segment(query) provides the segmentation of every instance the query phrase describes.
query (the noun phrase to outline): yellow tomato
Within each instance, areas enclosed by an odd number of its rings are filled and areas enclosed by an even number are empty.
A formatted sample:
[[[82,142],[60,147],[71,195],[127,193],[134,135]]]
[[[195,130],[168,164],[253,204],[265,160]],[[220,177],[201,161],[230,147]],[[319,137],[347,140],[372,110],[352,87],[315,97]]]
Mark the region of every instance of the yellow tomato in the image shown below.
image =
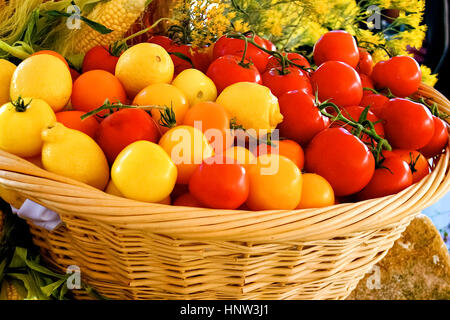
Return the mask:
[[[201,131],[193,127],[182,125],[174,128],[165,133],[161,139],[159,144],[167,153],[178,168],[178,175],[177,184],[188,184],[191,176],[201,163],[206,159],[214,155],[213,150],[209,144],[207,139]]]
[[[217,100],[217,103],[223,106],[236,121],[237,125],[241,125],[246,129],[252,129],[257,131],[252,135],[264,135],[276,128],[278,124],[282,122],[283,118],[279,107],[278,100],[271,92],[269,88],[255,83],[244,82],[240,82],[227,87],[220,95]]]
[[[296,208],[300,201],[302,193],[302,175],[298,167],[292,161],[285,157],[273,154],[268,154],[257,157],[257,163],[248,167],[248,172],[250,180],[250,192],[247,204],[250,209],[255,211],[266,210],[292,210]]]
[[[12,63],[4,59],[0,59],[0,106],[10,101],[10,85],[12,76],[16,68],[16,66]]]
[[[29,57],[19,64],[14,73],[11,80],[10,93],[12,101],[17,100],[20,96],[41,99],[48,103],[55,112],[62,110],[68,103],[72,93],[72,78],[69,70],[65,64],[59,58],[46,54]]]
[[[37,156],[41,153],[43,142],[41,136],[41,131],[56,121],[56,117],[51,107],[45,101],[38,99],[25,98],[3,105],[0,109],[0,149],[25,158]]]
[[[335,197],[334,192],[331,186],[328,181],[324,178],[316,174],[312,174],[308,173],[303,175],[303,188],[302,195],[300,203],[297,208],[299,209],[314,208],[319,208],[334,205],[335,203]]]
[[[164,200],[170,195],[174,188],[177,177],[177,170],[174,164],[164,150],[158,145],[148,141],[137,141],[124,149],[116,159],[112,167],[111,174],[112,181],[119,191],[127,198],[147,202],[157,203]]]
[[[124,86],[130,99],[134,97],[143,89],[151,84],[164,83],[169,83],[172,81],[174,72],[174,65],[170,56],[164,48],[156,44],[146,43],[140,43],[126,50],[120,57],[116,66],[115,74]]]
[[[115,185],[113,181],[111,179],[105,191],[106,193],[120,197],[125,197],[119,190]],[[171,198],[169,195],[168,197],[161,201],[160,204],[171,205]]]
[[[185,94],[188,99],[190,105],[192,106],[200,102],[215,101],[217,97],[217,90],[215,85],[213,81],[200,71],[196,69],[188,69],[181,72],[175,79],[172,84],[181,90]]]
[[[233,147],[226,150],[225,155],[226,156],[230,158],[235,160],[237,164],[246,165],[248,165],[256,163],[256,159],[254,155],[247,149],[246,148],[237,146],[238,147]]]
[[[176,125],[182,124],[189,107],[188,100],[181,90],[172,85],[160,83],[158,84],[151,85],[143,89],[134,99],[133,105],[140,106],[156,106],[173,108],[175,115]],[[168,128],[160,125],[161,116],[160,110],[156,109],[151,110],[152,117],[160,127],[163,132],[167,132]]]

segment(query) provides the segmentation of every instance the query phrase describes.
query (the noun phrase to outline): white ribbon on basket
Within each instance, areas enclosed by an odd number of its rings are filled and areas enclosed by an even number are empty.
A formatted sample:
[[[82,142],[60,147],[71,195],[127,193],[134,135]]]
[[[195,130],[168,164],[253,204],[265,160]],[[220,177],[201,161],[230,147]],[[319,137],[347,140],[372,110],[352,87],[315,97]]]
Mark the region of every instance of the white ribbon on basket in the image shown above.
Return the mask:
[[[19,210],[11,206],[13,212],[21,218],[26,220],[39,227],[41,227],[49,231],[53,231],[63,224],[58,214],[32,201],[27,199],[23,204]]]

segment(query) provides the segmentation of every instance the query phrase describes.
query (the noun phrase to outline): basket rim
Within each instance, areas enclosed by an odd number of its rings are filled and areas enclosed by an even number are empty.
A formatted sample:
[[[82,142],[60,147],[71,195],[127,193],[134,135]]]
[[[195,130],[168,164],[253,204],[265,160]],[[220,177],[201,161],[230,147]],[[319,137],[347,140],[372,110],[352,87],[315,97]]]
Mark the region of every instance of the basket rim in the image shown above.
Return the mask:
[[[125,229],[134,229],[166,235],[175,238],[198,240],[218,240],[255,242],[260,241],[285,241],[298,240],[309,241],[334,238],[357,232],[391,227],[419,212],[430,205],[436,202],[450,190],[450,144],[431,174],[418,183],[395,195],[353,203],[345,203],[317,209],[249,211],[241,210],[222,210],[203,208],[182,207],[148,203],[113,196],[78,181],[51,173],[19,157],[0,150],[0,186],[18,193],[59,213],[66,224],[77,224],[82,220],[94,220],[98,223],[110,225]],[[440,109],[450,113],[450,101],[435,89],[422,83],[417,95],[438,103]]]

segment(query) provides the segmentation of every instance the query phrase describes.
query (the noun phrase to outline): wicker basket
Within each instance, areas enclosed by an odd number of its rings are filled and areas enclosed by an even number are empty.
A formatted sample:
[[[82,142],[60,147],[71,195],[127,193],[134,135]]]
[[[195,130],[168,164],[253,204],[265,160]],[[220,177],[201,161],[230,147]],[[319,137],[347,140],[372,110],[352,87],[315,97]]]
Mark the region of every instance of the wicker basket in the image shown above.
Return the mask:
[[[41,249],[42,256],[51,265],[64,272],[68,265],[78,265],[86,281],[106,297],[117,299],[343,299],[347,297],[367,271],[384,256],[415,216],[423,209],[439,200],[450,188],[449,160],[450,152],[447,147],[446,153],[436,160],[434,171],[425,179],[396,195],[364,202],[338,205],[321,209],[254,212],[215,210],[147,204],[112,196],[75,181],[47,172],[22,159],[0,151],[0,195],[13,204],[19,205],[24,198],[28,198],[59,213],[65,225],[53,233],[31,226],[34,241]],[[450,112],[450,102],[435,90],[423,84],[418,94],[438,103],[442,111]]]

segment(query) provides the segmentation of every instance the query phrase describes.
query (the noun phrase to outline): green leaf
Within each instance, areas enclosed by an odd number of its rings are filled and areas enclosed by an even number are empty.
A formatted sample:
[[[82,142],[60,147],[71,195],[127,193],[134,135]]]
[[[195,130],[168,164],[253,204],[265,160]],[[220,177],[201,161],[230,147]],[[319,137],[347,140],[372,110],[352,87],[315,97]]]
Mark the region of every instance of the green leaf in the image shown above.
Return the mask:
[[[48,297],[50,297],[53,293],[55,291],[64,284],[65,284],[66,280],[66,277],[48,285],[40,288],[43,294],[44,294]]]
[[[27,251],[27,250],[23,248],[19,247],[16,247],[13,257],[9,266],[9,268],[18,268],[25,267],[26,265],[24,258],[23,260],[23,255],[25,255],[26,257]]]

